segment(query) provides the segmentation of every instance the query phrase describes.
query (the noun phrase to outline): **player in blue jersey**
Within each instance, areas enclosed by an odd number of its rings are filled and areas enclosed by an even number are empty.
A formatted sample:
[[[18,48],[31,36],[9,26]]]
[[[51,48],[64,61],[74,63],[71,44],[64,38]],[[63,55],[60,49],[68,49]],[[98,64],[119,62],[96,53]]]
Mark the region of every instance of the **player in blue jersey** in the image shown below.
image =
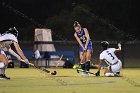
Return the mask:
[[[90,69],[90,62],[92,51],[92,43],[88,32],[87,28],[82,28],[80,24],[78,23],[80,22],[75,21],[73,27],[74,25],[74,29],[75,31],[74,36],[79,44],[80,45],[79,48],[80,52],[79,50],[80,54],[80,58],[81,62],[80,61],[81,69],[85,71],[83,74],[82,72],[82,76],[89,76],[87,75],[89,74],[85,72],[91,70]]]

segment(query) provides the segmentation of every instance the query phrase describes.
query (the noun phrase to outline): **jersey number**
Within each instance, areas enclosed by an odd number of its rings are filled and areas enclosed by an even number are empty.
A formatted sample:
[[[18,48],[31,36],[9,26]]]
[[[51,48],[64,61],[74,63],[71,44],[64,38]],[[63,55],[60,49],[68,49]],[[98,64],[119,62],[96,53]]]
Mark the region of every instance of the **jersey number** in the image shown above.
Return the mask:
[[[86,42],[86,38],[84,34],[82,37],[79,38],[83,41],[81,42]]]
[[[108,55],[110,55],[112,58],[113,61],[115,58],[116,57],[112,56],[112,54],[107,51]]]

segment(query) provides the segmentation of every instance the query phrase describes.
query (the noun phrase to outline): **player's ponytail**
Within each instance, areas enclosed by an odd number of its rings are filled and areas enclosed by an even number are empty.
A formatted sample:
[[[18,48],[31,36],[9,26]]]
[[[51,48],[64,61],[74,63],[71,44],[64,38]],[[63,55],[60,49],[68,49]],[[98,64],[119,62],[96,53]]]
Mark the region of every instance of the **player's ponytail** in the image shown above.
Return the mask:
[[[6,31],[6,33],[10,33],[16,36],[17,38],[18,36],[18,31],[15,27],[11,27],[11,29],[10,27],[8,31]]]
[[[80,26],[79,22],[77,21],[75,21],[73,25],[74,28]]]

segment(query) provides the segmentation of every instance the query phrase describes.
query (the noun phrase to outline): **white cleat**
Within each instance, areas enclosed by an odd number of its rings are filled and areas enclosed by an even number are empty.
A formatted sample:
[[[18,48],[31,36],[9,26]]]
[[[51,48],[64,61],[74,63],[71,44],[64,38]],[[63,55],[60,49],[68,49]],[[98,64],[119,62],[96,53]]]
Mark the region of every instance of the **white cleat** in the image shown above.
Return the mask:
[[[84,72],[81,74],[81,76],[86,77],[90,76],[89,75],[88,73]]]

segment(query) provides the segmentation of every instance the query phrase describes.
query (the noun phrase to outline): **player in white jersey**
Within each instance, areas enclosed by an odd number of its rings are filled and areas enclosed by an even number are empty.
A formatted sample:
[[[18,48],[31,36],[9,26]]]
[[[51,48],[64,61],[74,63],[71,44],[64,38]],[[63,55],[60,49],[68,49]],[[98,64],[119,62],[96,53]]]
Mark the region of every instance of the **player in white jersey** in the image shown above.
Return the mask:
[[[122,63],[121,62],[115,54],[117,52],[121,51],[121,45],[122,44],[118,43],[118,48],[117,49],[115,48],[108,48],[109,44],[107,41],[102,41],[101,44],[103,50],[100,55],[100,61],[98,65],[98,70],[96,74],[96,76],[100,76],[100,72],[102,63],[105,62],[108,64],[108,68],[105,70],[104,75],[107,76],[120,76],[120,71],[122,67]]]
[[[0,79],[9,79],[11,78],[7,77],[5,71],[8,64],[8,59],[4,52],[5,51],[7,50],[9,52],[13,55],[19,60],[23,60],[22,59],[28,64],[32,64],[30,63],[29,63],[28,59],[25,57],[18,43],[17,36],[18,36],[18,32],[16,28],[14,27],[10,28],[8,28],[10,29],[0,36]],[[10,46],[12,44],[13,44],[18,54],[17,54],[12,50]]]

